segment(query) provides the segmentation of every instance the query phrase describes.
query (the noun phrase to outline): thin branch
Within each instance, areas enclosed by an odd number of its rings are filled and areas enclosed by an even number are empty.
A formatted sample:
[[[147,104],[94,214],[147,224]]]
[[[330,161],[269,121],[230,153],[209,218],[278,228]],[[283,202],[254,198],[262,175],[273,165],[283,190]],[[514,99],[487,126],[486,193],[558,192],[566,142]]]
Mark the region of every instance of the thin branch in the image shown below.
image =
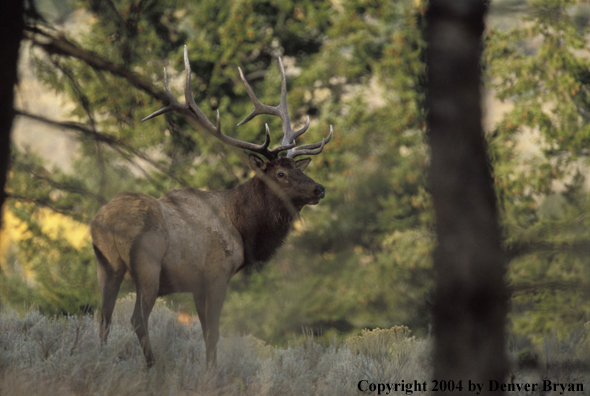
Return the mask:
[[[148,172],[138,163],[132,158],[126,158],[125,153],[122,152],[122,151],[115,147],[112,148],[117,151],[122,156],[133,166],[137,168],[151,184],[155,186],[163,193],[167,192],[166,191],[161,183],[158,182],[150,176],[149,172]]]
[[[186,183],[168,171],[154,160],[144,153],[128,144],[107,134],[93,131],[79,124],[71,122],[60,122],[48,119],[44,117],[16,109],[16,114],[42,122],[60,129],[65,129],[74,131],[83,136],[91,138],[99,142],[105,143],[123,155],[122,149],[135,156],[145,161],[161,172],[166,175],[179,184],[186,187]]]
[[[509,291],[512,296],[525,295],[534,295],[544,291],[577,291],[582,292],[585,296],[590,296],[590,283],[579,281],[547,281],[545,282],[520,282],[509,285]]]
[[[72,74],[71,69],[60,62],[58,58],[53,57],[51,60],[52,64],[66,77],[72,90],[78,101],[82,106],[87,116],[92,131],[96,133],[97,129],[90,100],[85,94],[79,84],[77,79]],[[95,141],[98,166],[100,171],[99,194],[104,196],[107,188],[107,180],[104,157],[99,143]]]
[[[118,26],[123,26],[126,22],[114,5],[111,0],[105,0],[105,2],[108,6],[109,10],[110,8],[111,13],[117,21]]]
[[[511,259],[513,258],[536,252],[548,252],[552,253],[565,252],[581,255],[590,255],[590,240],[581,240],[570,242],[565,242],[561,243],[541,241],[539,242],[522,242],[513,244],[507,248],[507,253]]]
[[[60,34],[43,30],[38,27],[25,26],[25,37],[30,40],[35,45],[44,49],[47,53],[73,57],[83,61],[95,69],[107,71],[115,75],[125,78],[132,85],[148,94],[162,103],[166,103],[168,100],[165,92],[155,88],[152,83],[125,68],[114,63],[106,60],[94,53],[83,49],[70,41]]]
[[[88,97],[87,97],[78,83],[78,81],[67,66],[65,66],[54,57],[51,61],[54,66],[67,78],[75,96],[78,101],[82,106],[87,116],[91,126],[91,131],[96,131],[96,122],[93,115],[93,111],[91,107],[91,102]]]
[[[12,161],[12,167],[26,172],[32,175],[36,179],[41,180],[45,182],[52,187],[60,190],[91,197],[103,205],[107,201],[104,196],[96,194],[82,187],[71,184],[65,183],[56,182],[56,181],[39,173],[35,167],[25,163],[18,161]],[[42,168],[46,173],[50,173],[43,168]]]
[[[39,206],[47,208],[53,211],[53,212],[68,216],[81,223],[87,223],[91,220],[84,216],[77,214],[70,210],[56,206],[48,197],[36,197],[20,195],[16,194],[8,193],[7,196],[8,199],[13,199],[20,202],[31,203],[35,204]]]

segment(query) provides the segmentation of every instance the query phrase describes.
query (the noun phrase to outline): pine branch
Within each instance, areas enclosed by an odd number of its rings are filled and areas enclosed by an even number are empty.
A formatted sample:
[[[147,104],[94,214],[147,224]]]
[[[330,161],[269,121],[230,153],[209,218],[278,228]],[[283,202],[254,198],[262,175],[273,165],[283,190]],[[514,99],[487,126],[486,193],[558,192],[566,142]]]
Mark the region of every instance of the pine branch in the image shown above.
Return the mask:
[[[56,54],[64,56],[70,56],[83,61],[95,69],[107,71],[113,74],[124,78],[135,87],[145,92],[162,103],[168,103],[168,98],[165,92],[157,89],[148,81],[125,68],[107,60],[96,54],[81,48],[67,39],[63,34],[48,31],[35,26],[25,26],[25,38],[29,39],[35,45],[43,49],[49,54]]]
[[[102,205],[108,201],[102,196],[94,193],[81,186],[79,186],[69,183],[58,182],[49,177],[42,175],[51,173],[42,167],[37,167],[18,161],[12,161],[12,167],[28,173],[38,180],[40,180],[46,183],[51,187],[59,190],[91,197]]]
[[[534,282],[520,282],[512,284],[508,286],[509,291],[512,296],[525,295],[534,295],[546,291],[577,291],[583,293],[586,297],[590,296],[590,285],[588,282],[584,282],[577,280],[579,281],[556,281]]]
[[[507,248],[507,253],[511,259],[516,257],[537,252],[546,252],[550,253],[567,252],[587,257],[590,255],[590,240],[586,239],[570,242],[562,242],[562,243],[542,241],[522,242],[513,244]]]
[[[60,122],[48,119],[44,117],[26,112],[21,110],[16,110],[16,114],[22,116],[53,126],[60,129],[72,130],[82,136],[87,137],[106,144],[121,154],[124,158],[131,154],[145,161],[180,185],[186,187],[186,183],[168,171],[154,160],[144,153],[128,144],[107,134],[91,130],[80,124],[72,122]],[[128,160],[134,165],[140,167],[133,160]]]
[[[84,216],[77,214],[71,210],[57,206],[53,202],[49,197],[37,197],[8,193],[7,196],[8,199],[13,199],[20,202],[28,203],[32,203],[39,206],[47,208],[57,213],[70,217],[75,220],[81,223],[87,223],[91,220]]]
[[[45,50],[49,54],[56,54],[64,56],[70,56],[83,61],[95,69],[107,71],[113,74],[126,79],[133,86],[145,92],[163,104],[169,104],[169,99],[165,92],[157,89],[150,82],[130,71],[124,67],[104,59],[96,54],[81,48],[67,39],[63,34],[47,31],[38,27],[32,26],[25,26],[25,38],[30,40],[34,44]],[[202,130],[202,126],[196,116],[191,112],[184,112],[183,116],[192,128],[198,131]],[[224,151],[224,146],[216,139],[206,133],[202,135],[216,146],[219,151]],[[174,178],[174,180],[184,186],[187,185]],[[245,154],[241,156],[247,162]],[[232,172],[235,179],[240,179]]]

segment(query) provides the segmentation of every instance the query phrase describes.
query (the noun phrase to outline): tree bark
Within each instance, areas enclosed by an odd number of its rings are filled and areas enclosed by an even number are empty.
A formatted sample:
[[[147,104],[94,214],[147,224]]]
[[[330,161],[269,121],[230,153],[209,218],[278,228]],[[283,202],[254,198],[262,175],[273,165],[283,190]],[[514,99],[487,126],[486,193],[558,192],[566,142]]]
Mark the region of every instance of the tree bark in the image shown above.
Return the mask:
[[[0,3],[0,39],[1,46],[0,67],[0,227],[2,223],[2,208],[6,198],[5,188],[10,159],[10,136],[14,115],[14,88],[17,82],[18,55],[21,41],[24,24],[24,0],[2,0]]]
[[[503,381],[507,373],[504,330],[507,312],[507,289],[505,284],[506,256],[502,250],[496,199],[481,121],[481,70],[480,63],[485,12],[488,6],[486,0],[431,0],[427,16],[427,39],[428,137],[431,149],[430,184],[436,217],[436,230],[438,242],[434,257],[434,265],[436,281],[433,312],[434,348],[434,380],[462,382],[463,392],[443,392],[463,394],[468,390],[469,382],[483,384],[483,394],[488,390],[490,380]]]

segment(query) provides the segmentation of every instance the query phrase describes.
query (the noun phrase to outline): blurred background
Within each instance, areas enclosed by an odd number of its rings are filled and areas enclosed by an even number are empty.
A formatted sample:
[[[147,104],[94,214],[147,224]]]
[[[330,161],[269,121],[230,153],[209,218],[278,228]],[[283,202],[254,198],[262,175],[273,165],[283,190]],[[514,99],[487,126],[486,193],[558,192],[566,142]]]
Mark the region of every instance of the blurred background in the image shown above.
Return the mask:
[[[167,69],[172,92],[181,99],[183,79],[182,45],[187,45],[193,73],[192,92],[199,107],[212,119],[218,109],[225,134],[247,141],[264,142],[264,122],[270,125],[272,144],[279,145],[280,120],[263,115],[240,127],[234,126],[254,108],[237,73],[240,66],[261,102],[277,105],[281,92],[277,57],[282,55],[286,70],[290,115],[296,129],[310,116],[312,125],[300,143],[318,142],[334,125],[334,138],[305,172],[327,188],[327,196],[318,206],[306,207],[285,245],[268,264],[243,271],[232,279],[222,314],[222,334],[248,333],[276,345],[308,332],[327,338],[361,333],[360,329],[406,325],[420,338],[429,335],[434,237],[434,217],[427,186],[428,144],[426,140],[424,1],[319,0],[234,2],[158,0],[37,0],[21,48],[12,159],[0,246],[0,304],[19,310],[35,305],[46,315],[72,315],[95,312],[100,301],[88,224],[98,209],[120,191],[144,192],[158,198],[170,189],[189,186],[209,190],[231,189],[251,177],[245,153],[222,144],[202,130],[193,130],[180,116],[169,114],[141,124],[141,119],[167,103],[163,91],[163,67]],[[589,50],[590,6],[586,1],[546,0],[491,0],[482,59],[486,137],[500,210],[505,249],[510,258],[507,280],[512,292],[508,331],[511,349],[525,353],[549,336],[563,338],[590,321],[590,181],[590,54]],[[192,296],[179,294],[165,298],[181,316],[194,313]],[[120,297],[135,289],[128,283],[123,286]]]

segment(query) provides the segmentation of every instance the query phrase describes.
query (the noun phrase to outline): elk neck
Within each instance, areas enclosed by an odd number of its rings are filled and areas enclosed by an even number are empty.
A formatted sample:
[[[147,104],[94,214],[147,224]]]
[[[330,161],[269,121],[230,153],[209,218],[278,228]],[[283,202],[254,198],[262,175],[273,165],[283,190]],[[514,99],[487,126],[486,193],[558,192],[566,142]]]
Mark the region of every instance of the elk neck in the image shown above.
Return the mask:
[[[244,248],[244,263],[240,268],[259,262],[265,262],[269,260],[283,243],[299,210],[286,203],[284,197],[279,197],[260,177],[256,176],[231,191],[232,222],[242,237]]]

